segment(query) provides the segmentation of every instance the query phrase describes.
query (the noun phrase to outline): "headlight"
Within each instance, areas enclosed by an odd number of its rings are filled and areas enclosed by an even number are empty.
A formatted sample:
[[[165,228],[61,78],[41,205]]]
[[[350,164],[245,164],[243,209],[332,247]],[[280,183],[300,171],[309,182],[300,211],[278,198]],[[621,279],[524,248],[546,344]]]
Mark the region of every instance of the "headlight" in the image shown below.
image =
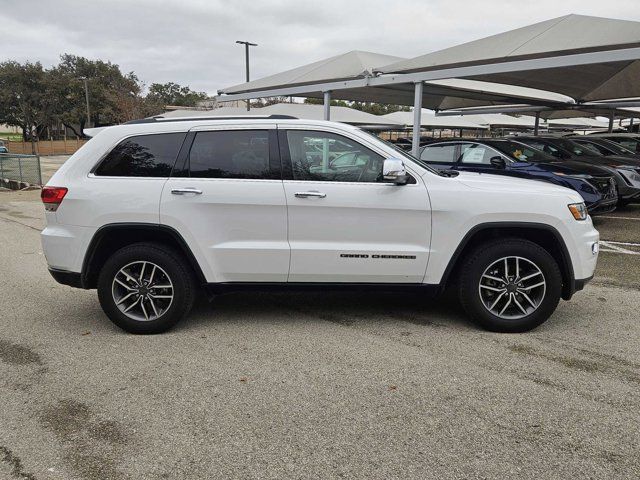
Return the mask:
[[[568,207],[572,214],[575,219],[581,221],[587,219],[588,213],[585,203],[575,203],[573,204],[569,204]]]
[[[556,175],[575,179],[588,180],[594,178],[590,175],[586,174],[568,174],[561,172],[552,172]]]

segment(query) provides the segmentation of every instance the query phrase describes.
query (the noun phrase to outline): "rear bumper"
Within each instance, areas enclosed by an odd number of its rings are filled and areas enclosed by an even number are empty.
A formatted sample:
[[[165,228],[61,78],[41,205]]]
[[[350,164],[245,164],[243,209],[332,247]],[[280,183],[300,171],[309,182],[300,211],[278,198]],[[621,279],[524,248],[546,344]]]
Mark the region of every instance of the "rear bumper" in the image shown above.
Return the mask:
[[[81,273],[51,268],[49,268],[49,272],[52,276],[58,283],[76,288],[84,288]]]

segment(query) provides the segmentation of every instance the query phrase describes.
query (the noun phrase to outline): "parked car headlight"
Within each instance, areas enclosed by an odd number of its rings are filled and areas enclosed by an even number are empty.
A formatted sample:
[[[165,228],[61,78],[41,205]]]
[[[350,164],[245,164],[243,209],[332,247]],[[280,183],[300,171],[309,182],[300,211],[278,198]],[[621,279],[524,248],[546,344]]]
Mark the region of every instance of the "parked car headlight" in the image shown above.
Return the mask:
[[[552,172],[556,175],[569,178],[579,179],[584,180],[588,180],[594,178],[590,175],[586,174],[578,174],[580,173],[574,174],[568,174],[561,172]]]
[[[585,203],[582,202],[580,203],[569,204],[568,207],[572,214],[575,219],[581,221],[587,219],[588,213]]]

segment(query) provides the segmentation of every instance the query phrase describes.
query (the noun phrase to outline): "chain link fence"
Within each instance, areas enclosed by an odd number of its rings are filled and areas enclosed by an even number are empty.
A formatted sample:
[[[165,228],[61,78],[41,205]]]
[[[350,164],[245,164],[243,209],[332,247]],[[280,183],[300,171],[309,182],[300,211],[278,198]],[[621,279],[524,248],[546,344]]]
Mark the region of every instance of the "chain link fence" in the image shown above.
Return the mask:
[[[42,177],[40,159],[39,155],[28,155],[20,154],[4,153],[0,155],[0,186],[12,188],[22,188],[25,184],[42,186]]]

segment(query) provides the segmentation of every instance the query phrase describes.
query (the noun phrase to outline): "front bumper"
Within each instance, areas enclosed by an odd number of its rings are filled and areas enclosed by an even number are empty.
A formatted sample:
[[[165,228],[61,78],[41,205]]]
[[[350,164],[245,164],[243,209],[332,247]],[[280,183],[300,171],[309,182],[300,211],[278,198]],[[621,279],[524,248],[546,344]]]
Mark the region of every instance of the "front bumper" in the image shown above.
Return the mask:
[[[588,212],[591,215],[598,215],[602,214],[609,213],[615,210],[618,202],[618,196],[613,198],[607,199],[592,203],[587,206]]]

